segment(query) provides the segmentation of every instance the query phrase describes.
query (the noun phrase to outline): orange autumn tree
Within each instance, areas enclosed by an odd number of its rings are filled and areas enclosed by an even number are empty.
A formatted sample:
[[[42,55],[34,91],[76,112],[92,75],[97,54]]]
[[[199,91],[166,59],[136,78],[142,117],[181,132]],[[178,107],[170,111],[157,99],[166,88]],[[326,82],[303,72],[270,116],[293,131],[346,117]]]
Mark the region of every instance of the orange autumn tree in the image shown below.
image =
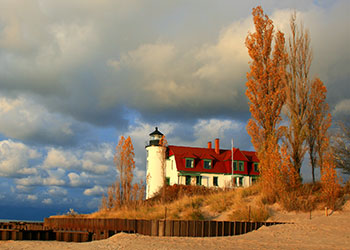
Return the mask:
[[[330,140],[328,130],[331,127],[332,119],[326,99],[327,90],[323,83],[320,79],[316,78],[313,82],[309,99],[308,120],[308,140],[310,157],[310,161],[312,165],[312,173],[314,179],[314,169],[317,162],[320,167],[322,188],[323,192],[323,198],[328,206],[333,209],[335,208],[336,202],[340,192],[340,179],[337,174],[336,169],[336,160],[329,143]]]
[[[131,200],[131,195],[133,176],[133,171],[135,168],[135,164],[134,157],[135,157],[133,145],[130,136],[126,140],[122,135],[116,148],[116,152],[114,158],[114,162],[116,166],[117,170],[119,174],[120,184],[120,200],[121,204],[128,204]]]
[[[246,95],[249,100],[249,106],[252,118],[248,121],[247,130],[252,139],[253,146],[257,152],[260,162],[259,168],[261,175],[260,179],[265,193],[276,197],[280,178],[279,169],[281,162],[281,157],[278,142],[282,134],[282,129],[279,125],[281,118],[281,113],[282,107],[285,101],[285,95],[286,75],[287,55],[285,51],[285,43],[284,34],[279,31],[275,34],[273,23],[268,16],[264,14],[262,8],[259,6],[254,8],[252,13],[255,27],[255,32],[248,35],[246,39],[246,47],[251,58],[250,65],[250,72],[247,73],[247,88]],[[274,41],[274,49],[271,48]]]
[[[132,142],[129,136],[126,140],[122,135],[116,147],[116,152],[114,158],[114,162],[116,166],[119,176],[113,185],[109,185],[107,193],[107,198],[103,193],[100,209],[102,211],[115,210],[125,208],[134,208],[142,204],[145,194],[145,186],[142,180],[138,183],[133,183],[133,179],[134,175],[133,172],[135,168],[134,154],[134,150]]]
[[[329,110],[328,104],[326,102],[326,98],[327,90],[323,83],[320,79],[316,78],[313,82],[311,88],[308,104],[307,115],[307,130],[308,128],[307,139],[308,148],[310,159],[310,164],[312,168],[312,174],[313,182],[315,182],[315,169],[318,164],[321,168],[323,164],[323,159],[324,151],[329,149],[329,143],[324,144],[324,141],[328,138],[327,132],[331,124],[331,116],[328,110]]]
[[[339,196],[341,189],[340,183],[340,179],[337,174],[336,168],[336,164],[335,159],[333,154],[330,150],[326,150],[328,151],[325,151],[322,158],[321,175],[322,192],[323,198],[329,208],[334,209],[336,208],[336,202]],[[329,138],[325,138],[323,142],[323,147],[324,147],[329,149]]]

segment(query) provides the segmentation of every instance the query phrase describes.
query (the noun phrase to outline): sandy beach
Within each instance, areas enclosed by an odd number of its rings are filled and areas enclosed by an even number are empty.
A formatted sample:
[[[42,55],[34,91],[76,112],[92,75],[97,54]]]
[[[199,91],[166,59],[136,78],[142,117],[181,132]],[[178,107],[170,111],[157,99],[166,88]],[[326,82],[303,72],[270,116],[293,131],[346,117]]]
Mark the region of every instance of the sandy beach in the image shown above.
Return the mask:
[[[349,202],[344,206],[343,211],[337,211],[326,217],[324,211],[313,211],[311,221],[309,213],[292,213],[278,212],[270,219],[289,222],[294,222],[294,224],[279,225],[268,227],[264,226],[257,230],[244,235],[225,237],[201,238],[167,237],[153,237],[136,234],[132,234],[120,233],[106,240],[96,241],[85,243],[71,243],[52,241],[47,242],[43,241],[0,241],[0,249],[46,249],[55,250],[70,249],[74,250],[87,249],[183,249],[255,249],[350,249],[350,204]]]

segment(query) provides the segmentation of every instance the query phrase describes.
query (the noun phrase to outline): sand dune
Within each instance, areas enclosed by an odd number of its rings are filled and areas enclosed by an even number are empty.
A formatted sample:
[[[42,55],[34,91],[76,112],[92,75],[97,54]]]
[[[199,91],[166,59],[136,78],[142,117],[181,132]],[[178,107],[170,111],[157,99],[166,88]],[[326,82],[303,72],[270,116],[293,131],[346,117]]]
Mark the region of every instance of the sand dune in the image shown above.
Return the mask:
[[[279,221],[285,221],[294,222],[294,224],[279,225],[268,227],[262,227],[258,230],[239,236],[207,238],[162,237],[153,237],[134,234],[130,234],[120,233],[106,240],[97,241],[86,243],[76,243],[33,241],[0,241],[0,249],[44,249],[55,250],[70,249],[74,250],[87,249],[182,249],[244,249],[346,249],[350,249],[350,203],[348,202],[342,211],[337,211],[326,217],[323,211],[316,211],[312,213],[311,221],[308,213],[289,213],[277,212],[273,218]]]

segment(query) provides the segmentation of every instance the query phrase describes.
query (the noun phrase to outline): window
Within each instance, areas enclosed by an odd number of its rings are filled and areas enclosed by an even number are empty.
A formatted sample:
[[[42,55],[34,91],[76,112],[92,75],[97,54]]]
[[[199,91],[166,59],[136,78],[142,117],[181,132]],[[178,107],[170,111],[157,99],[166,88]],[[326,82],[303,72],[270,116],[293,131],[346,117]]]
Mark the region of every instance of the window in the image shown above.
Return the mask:
[[[203,160],[204,164],[204,169],[211,169],[212,167],[212,160],[203,159],[205,160]]]
[[[238,178],[239,186],[243,186],[243,177],[240,177]]]
[[[168,177],[166,177],[166,185],[170,185],[170,178]]]
[[[235,171],[239,170],[237,168],[237,161],[234,161],[233,166],[234,164],[234,171]]]
[[[243,161],[239,161],[239,171],[244,171],[244,162]]]
[[[196,185],[201,185],[202,183],[202,176],[196,176]]]
[[[191,176],[186,176],[186,185],[191,185]]]
[[[215,176],[213,178],[213,186],[218,186],[218,178],[219,177]]]
[[[194,159],[190,158],[186,158],[186,168],[193,168],[194,167],[194,163],[193,165],[194,162]]]
[[[259,172],[258,163],[254,163],[254,170],[255,172]]]

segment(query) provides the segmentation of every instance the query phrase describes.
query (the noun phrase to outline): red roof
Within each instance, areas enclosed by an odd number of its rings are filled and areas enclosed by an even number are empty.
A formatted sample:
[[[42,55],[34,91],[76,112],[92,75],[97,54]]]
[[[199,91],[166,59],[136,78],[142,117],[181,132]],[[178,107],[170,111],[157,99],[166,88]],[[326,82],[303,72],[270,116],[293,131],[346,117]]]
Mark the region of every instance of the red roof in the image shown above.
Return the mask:
[[[178,171],[195,172],[217,173],[228,174],[232,174],[232,151],[220,149],[219,154],[216,154],[214,148],[199,148],[195,147],[173,146],[168,146],[169,152],[169,156],[174,155],[177,168]],[[234,148],[234,153],[233,160],[242,161],[244,162],[245,170],[243,171],[234,171],[234,173],[241,174],[248,174],[257,175],[257,173],[251,173],[251,168],[252,162],[258,162],[258,160],[255,152],[249,151],[240,151],[239,148]],[[186,158],[194,158],[194,168],[186,168]],[[205,159],[212,160],[212,165],[210,169],[205,169],[203,160]]]
[[[257,156],[256,152],[252,151],[240,151],[250,160],[248,161],[255,162],[259,163],[259,160]]]

